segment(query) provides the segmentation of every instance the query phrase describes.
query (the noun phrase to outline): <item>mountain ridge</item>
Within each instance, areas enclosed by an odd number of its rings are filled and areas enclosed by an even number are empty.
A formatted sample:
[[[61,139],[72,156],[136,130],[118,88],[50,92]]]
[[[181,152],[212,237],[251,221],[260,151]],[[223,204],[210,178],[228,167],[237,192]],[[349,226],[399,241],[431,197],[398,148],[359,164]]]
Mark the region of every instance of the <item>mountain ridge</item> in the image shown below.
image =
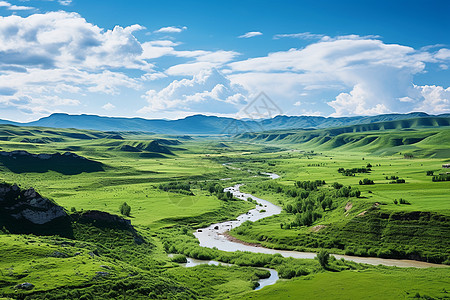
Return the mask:
[[[241,120],[227,117],[209,116],[198,114],[175,120],[155,119],[148,119],[137,117],[132,118],[120,117],[112,117],[84,114],[76,115],[72,115],[64,113],[55,113],[35,121],[24,123],[16,122],[5,120],[0,120],[0,124],[5,124],[21,126],[33,126],[59,128],[66,128],[87,129],[105,131],[138,131],[169,134],[235,134],[244,132],[289,129],[316,129],[374,123],[379,122],[400,120],[413,118],[436,117],[447,117],[449,114],[435,115],[431,115],[421,112],[414,112],[405,114],[386,114],[371,116],[333,117],[311,116],[293,116],[279,115],[269,119],[255,120],[251,120],[245,119]]]

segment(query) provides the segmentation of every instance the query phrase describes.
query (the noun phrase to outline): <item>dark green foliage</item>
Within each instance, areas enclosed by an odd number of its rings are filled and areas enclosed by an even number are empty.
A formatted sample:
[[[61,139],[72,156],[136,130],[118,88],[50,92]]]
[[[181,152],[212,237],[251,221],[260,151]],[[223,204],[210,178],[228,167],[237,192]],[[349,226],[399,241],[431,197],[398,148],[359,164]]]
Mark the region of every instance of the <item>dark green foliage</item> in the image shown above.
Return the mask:
[[[187,263],[187,259],[185,255],[179,254],[174,256],[173,255],[172,260],[173,262],[182,263]]]
[[[446,181],[450,181],[450,174],[441,174],[439,175],[433,176],[432,179],[433,182]]]
[[[410,159],[414,158],[414,155],[410,153],[404,153],[403,157],[406,159]]]
[[[405,179],[396,179],[396,180],[389,182],[392,183],[406,183]]]
[[[317,180],[313,181],[299,181],[295,182],[295,186],[306,190],[308,191],[312,191],[317,190],[317,188],[325,184],[325,181],[321,180]]]
[[[191,190],[191,184],[187,182],[170,182],[166,183],[163,183],[159,185],[159,189],[166,191],[184,194],[187,195],[194,195],[192,191]]]
[[[330,256],[327,250],[322,250],[317,254],[317,258],[319,262],[322,267],[322,268],[326,269],[328,267]]]
[[[209,182],[207,183],[201,183],[200,186],[201,189],[209,191],[209,193],[213,194],[220,200],[225,200],[223,201],[231,200],[234,198],[232,193],[230,191],[224,192],[224,190],[223,186],[217,183]]]
[[[341,167],[341,168],[337,169],[339,170],[337,171],[345,176],[354,176],[355,173],[370,173],[371,169],[369,167],[355,168],[349,169],[345,169]]]
[[[359,185],[373,185],[374,183],[374,181],[370,179],[367,178],[363,178],[365,179],[359,181]]]
[[[427,171],[426,174],[428,176],[433,176],[434,175],[434,171],[430,170],[431,171]]]
[[[332,184],[333,188],[338,189],[342,188],[343,186],[343,185],[337,182],[335,182]]]
[[[402,198],[400,198],[399,201],[400,204],[404,204],[411,205],[409,204],[411,203],[406,200]]]
[[[128,216],[129,218],[131,211],[131,207],[125,202],[123,203],[122,203],[119,209],[120,209],[120,213],[125,216]]]

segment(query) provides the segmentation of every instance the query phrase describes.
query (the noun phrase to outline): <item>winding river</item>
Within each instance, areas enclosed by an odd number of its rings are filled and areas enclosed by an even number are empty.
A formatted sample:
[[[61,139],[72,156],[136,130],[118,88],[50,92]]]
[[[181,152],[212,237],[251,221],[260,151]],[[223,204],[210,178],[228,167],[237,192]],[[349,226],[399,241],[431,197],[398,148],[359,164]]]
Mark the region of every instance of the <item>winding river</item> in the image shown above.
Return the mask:
[[[282,208],[268,201],[240,191],[241,184],[224,189],[224,191],[230,191],[237,198],[245,200],[248,198],[255,200],[260,204],[246,213],[238,216],[236,220],[232,220],[219,223],[213,224],[208,227],[197,230],[194,234],[200,242],[200,246],[210,248],[216,247],[217,249],[230,252],[237,251],[247,251],[255,253],[280,254],[285,257],[289,257],[305,259],[314,259],[317,253],[281,250],[266,248],[261,246],[249,245],[231,238],[227,234],[228,231],[239,226],[246,221],[255,221],[281,213]],[[372,257],[363,257],[342,255],[332,254],[338,259],[343,258],[350,261],[374,265],[381,265],[401,267],[413,267],[417,268],[438,267],[447,267],[444,265],[435,264],[424,262],[411,260],[397,259],[388,259]],[[276,179],[281,176],[273,173],[264,173],[272,179]]]

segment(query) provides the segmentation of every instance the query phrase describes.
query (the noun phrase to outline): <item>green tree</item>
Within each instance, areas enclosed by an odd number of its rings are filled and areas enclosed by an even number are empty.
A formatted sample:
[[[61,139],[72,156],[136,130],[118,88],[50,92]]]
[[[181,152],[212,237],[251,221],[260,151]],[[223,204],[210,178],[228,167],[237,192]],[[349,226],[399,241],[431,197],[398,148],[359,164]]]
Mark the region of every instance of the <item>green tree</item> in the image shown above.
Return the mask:
[[[120,212],[121,214],[129,217],[131,212],[131,206],[130,206],[125,202],[121,204],[120,208]]]
[[[328,267],[329,260],[330,258],[330,253],[329,255],[328,251],[322,249],[317,255],[317,258],[321,266],[325,269]]]

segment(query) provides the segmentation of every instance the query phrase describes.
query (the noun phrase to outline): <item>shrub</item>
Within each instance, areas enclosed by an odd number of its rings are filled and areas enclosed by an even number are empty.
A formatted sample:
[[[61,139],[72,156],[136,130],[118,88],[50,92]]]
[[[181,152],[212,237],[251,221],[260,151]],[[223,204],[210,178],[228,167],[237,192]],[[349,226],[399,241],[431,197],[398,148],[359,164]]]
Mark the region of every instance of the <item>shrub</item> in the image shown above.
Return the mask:
[[[402,198],[400,198],[399,201],[400,204],[403,204],[410,205],[410,202]]]
[[[317,254],[317,258],[321,266],[325,269],[327,268],[329,262],[330,256],[327,250],[322,250]]]
[[[433,175],[432,180],[433,182],[446,181],[450,181],[450,174],[439,174],[441,175],[434,176]]]
[[[367,178],[363,178],[365,179],[359,181],[359,185],[373,185],[374,183],[374,181],[370,179]]]
[[[120,213],[125,216],[128,216],[129,218],[131,211],[131,207],[125,202],[121,204],[120,209]]]
[[[337,182],[335,182],[332,184],[333,188],[337,189],[337,190],[343,187],[343,185]]]
[[[175,255],[172,259],[173,262],[180,263],[187,263],[187,259],[185,255],[179,254],[180,255]]]
[[[432,170],[426,172],[427,177],[428,176],[433,176],[434,175],[434,171],[430,171]]]

